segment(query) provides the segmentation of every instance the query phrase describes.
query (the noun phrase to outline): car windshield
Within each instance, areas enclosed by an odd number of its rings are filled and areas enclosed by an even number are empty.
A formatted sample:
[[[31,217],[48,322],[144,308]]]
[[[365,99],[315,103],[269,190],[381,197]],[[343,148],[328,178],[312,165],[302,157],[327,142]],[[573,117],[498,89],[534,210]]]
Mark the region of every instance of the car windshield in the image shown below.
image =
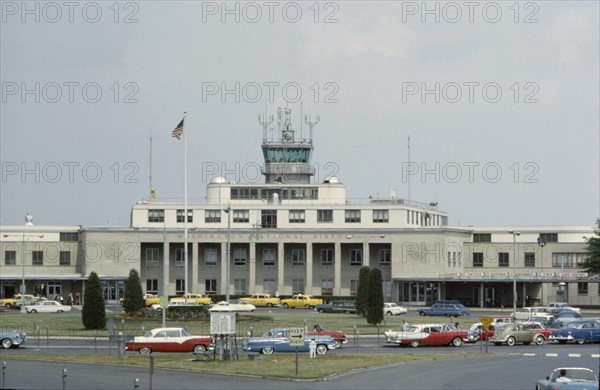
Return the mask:
[[[566,369],[556,370],[553,373],[553,381],[560,377],[561,371],[566,371],[566,375],[563,375],[563,377],[566,377],[572,380],[576,380],[595,381],[597,380],[594,373],[590,370],[577,369],[571,368]]]

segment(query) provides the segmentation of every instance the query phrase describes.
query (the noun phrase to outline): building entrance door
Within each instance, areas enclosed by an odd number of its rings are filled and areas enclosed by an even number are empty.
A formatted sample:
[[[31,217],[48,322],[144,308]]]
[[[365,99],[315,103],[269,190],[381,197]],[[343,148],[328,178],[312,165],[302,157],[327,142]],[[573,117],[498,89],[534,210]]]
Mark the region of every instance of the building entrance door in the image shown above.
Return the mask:
[[[484,292],[485,306],[488,307],[496,307],[495,287],[485,287]]]
[[[473,287],[472,298],[472,305],[476,307],[480,305],[480,291],[481,291],[479,286],[475,286],[477,287]]]
[[[124,281],[101,281],[101,287],[103,292],[103,296],[106,303],[116,304],[119,303],[120,298],[124,298]]]

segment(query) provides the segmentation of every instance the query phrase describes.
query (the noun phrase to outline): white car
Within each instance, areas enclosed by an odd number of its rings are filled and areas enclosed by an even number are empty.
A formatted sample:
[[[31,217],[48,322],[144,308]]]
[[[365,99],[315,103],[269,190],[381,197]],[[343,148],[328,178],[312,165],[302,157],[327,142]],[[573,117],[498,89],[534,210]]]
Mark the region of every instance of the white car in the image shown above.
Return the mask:
[[[384,303],[384,308],[383,310],[385,315],[395,315],[406,314],[408,310],[405,308],[396,304],[397,303]]]
[[[215,312],[251,312],[255,311],[256,307],[248,302],[235,299],[228,302],[224,301],[219,302],[211,307],[208,311]]]
[[[168,302],[168,306],[166,307],[197,307],[201,306],[197,301],[190,299],[187,300],[187,305],[185,300],[179,299],[173,299]],[[155,304],[151,305],[152,309],[155,310],[159,311],[163,309],[161,305],[159,304]]]
[[[27,313],[56,313],[67,312],[71,310],[71,306],[63,305],[58,302],[54,301],[42,301],[34,305],[25,305],[25,309]]]

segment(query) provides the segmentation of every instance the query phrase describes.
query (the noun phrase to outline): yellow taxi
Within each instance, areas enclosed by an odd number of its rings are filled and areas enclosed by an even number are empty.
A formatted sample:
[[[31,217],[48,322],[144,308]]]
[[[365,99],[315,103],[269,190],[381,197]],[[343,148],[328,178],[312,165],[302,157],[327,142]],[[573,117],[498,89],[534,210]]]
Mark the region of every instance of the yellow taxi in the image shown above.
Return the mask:
[[[274,297],[270,294],[266,294],[262,293],[263,294],[254,294],[249,297],[244,297],[239,299],[240,301],[244,301],[257,307],[260,306],[264,306],[268,307],[279,306],[281,303],[279,298]]]

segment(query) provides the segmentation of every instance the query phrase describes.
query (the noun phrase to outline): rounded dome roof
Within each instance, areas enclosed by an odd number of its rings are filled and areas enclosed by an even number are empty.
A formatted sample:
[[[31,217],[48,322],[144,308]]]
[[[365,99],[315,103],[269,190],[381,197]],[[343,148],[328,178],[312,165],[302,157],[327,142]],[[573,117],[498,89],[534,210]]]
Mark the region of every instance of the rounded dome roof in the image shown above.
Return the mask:
[[[226,178],[221,176],[216,176],[218,177],[214,177],[210,182],[210,184],[222,184],[227,183],[227,182]]]

